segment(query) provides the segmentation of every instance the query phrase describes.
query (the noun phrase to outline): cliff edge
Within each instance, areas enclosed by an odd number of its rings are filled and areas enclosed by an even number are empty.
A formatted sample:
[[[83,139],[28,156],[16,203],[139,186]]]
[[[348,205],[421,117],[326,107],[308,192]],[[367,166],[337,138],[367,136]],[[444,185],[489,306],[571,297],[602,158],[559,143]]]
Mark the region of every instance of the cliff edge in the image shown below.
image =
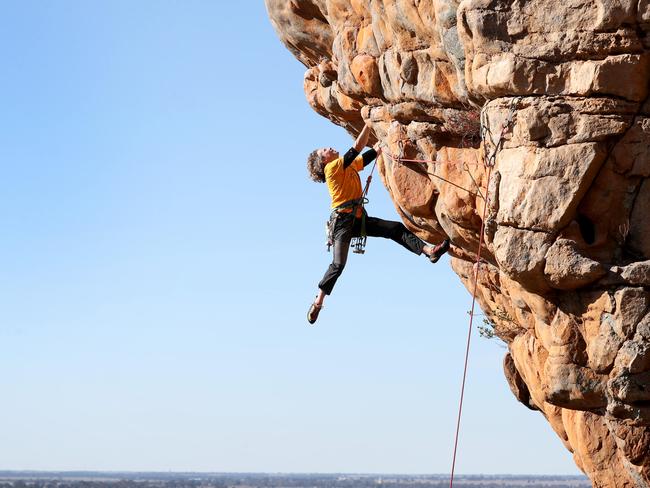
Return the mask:
[[[428,242],[440,242],[446,235],[453,241],[452,267],[471,292],[475,270],[478,272],[478,303],[494,325],[494,333],[509,346],[503,368],[514,395],[527,407],[542,413],[596,487],[650,487],[650,179],[650,107],[648,85],[650,74],[650,0],[530,0],[265,0],[269,16],[284,45],[307,67],[304,83],[306,96],[314,110],[354,134],[368,122],[389,154],[378,162],[380,174],[406,226]],[[482,261],[476,270],[474,260],[483,227]]]

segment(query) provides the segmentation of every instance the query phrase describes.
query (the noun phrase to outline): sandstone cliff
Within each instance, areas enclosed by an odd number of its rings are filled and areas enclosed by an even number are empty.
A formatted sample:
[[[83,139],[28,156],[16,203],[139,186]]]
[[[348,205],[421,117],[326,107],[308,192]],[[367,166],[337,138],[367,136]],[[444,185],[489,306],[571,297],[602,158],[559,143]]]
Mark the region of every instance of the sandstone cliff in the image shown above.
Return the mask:
[[[512,0],[266,0],[269,16],[282,41],[307,68],[303,87],[314,110],[355,134],[366,121],[393,156],[380,160],[379,171],[405,224],[424,239],[434,243],[449,235],[454,245],[452,267],[470,290],[485,209],[483,260],[479,272],[478,301],[509,348],[503,367],[514,395],[527,407],[541,412],[596,487],[650,487],[650,174],[650,105],[648,101],[650,0]],[[423,164],[401,162],[398,158],[429,160]]]

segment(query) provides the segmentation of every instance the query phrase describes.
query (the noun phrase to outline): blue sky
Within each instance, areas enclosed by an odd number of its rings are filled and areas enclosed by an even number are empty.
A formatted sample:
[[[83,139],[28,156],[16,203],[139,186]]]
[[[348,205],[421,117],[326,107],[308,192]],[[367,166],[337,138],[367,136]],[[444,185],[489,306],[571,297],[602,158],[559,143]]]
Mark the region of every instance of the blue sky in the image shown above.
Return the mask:
[[[327,144],[346,150],[352,139],[309,108],[302,91],[303,66],[286,51],[273,32],[261,1],[234,2],[153,0],[97,2],[65,0],[50,2],[27,0],[3,3],[0,42],[2,110],[0,121],[1,194],[0,349],[2,405],[0,469],[447,473],[450,466],[470,298],[444,258],[436,267],[388,242],[372,240],[364,257],[354,255],[315,328],[307,327],[305,313],[331,256],[324,251],[323,226],[328,214],[327,189],[306,179],[305,156],[314,147]],[[503,346],[474,335],[457,473],[578,473],[569,454],[541,416],[517,404],[501,373]],[[370,214],[396,219],[396,213],[377,177],[370,193]]]

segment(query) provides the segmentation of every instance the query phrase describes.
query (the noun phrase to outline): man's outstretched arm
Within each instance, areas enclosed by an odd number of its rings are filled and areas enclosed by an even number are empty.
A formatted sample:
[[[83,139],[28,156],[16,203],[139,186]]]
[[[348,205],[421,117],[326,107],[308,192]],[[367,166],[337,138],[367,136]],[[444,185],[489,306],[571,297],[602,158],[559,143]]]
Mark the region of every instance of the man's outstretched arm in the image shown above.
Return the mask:
[[[371,128],[367,125],[364,125],[364,127],[357,138],[353,147],[359,153],[367,144],[369,137]]]
[[[353,147],[345,153],[343,160],[343,164],[346,168],[354,161],[361,151],[367,144],[371,130],[369,126],[365,125],[355,141],[355,143]],[[364,167],[367,163],[366,162],[365,153],[364,156]],[[372,156],[369,162],[376,157],[376,154]]]

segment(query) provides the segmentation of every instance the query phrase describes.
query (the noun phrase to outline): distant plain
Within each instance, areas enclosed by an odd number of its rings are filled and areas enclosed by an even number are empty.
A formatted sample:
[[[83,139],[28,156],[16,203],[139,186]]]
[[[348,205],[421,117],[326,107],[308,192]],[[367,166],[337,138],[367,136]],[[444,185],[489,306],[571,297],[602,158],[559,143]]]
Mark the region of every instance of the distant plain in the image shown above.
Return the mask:
[[[235,488],[350,488],[354,487],[421,488],[443,488],[449,486],[449,475],[443,474],[425,475],[377,474],[345,474],[237,473],[109,472],[76,472],[0,471],[0,488],[92,488],[96,487],[119,488]],[[591,486],[589,480],[582,476],[491,475],[456,475],[454,482],[455,488],[495,488],[499,487],[518,488],[586,488]]]

